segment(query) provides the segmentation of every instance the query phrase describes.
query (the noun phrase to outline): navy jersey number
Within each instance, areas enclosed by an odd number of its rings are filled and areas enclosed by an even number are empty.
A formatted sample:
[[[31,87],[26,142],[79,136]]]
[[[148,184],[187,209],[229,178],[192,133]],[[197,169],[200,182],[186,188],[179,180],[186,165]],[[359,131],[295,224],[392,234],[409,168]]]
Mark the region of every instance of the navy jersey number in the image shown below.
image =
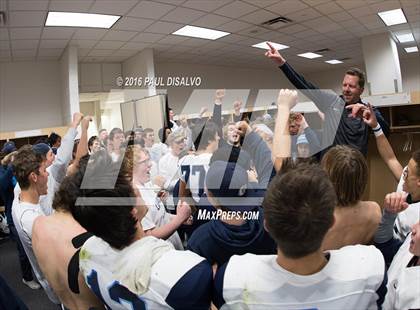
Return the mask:
[[[198,193],[199,197],[202,197],[204,193],[204,187],[206,172],[204,166],[200,165],[191,165],[193,166],[187,165],[181,165],[181,169],[182,173],[184,176],[185,181],[188,185],[190,174],[190,173],[195,176],[199,175],[198,176],[199,183],[198,184]]]
[[[143,300],[138,296],[130,291],[125,287],[121,285],[116,280],[108,289],[109,295],[111,299],[121,305],[123,305],[123,303],[130,304],[132,310],[145,310],[146,306]],[[90,288],[98,298],[100,298],[105,305],[110,309],[112,309],[106,303],[101,294],[99,286],[97,272],[93,269],[87,277],[87,282]]]

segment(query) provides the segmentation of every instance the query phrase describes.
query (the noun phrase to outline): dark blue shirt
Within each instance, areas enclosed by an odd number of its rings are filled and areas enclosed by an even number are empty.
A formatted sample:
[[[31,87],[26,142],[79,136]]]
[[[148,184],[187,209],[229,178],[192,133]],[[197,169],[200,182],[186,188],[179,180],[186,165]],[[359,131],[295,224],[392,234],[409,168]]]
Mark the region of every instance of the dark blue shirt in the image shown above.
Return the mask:
[[[230,225],[225,223],[220,220],[212,220],[196,229],[189,240],[187,248],[192,251],[205,258],[212,264],[217,263],[219,266],[228,261],[231,256],[236,255],[240,255],[248,253],[261,254],[273,254],[277,253],[277,248],[275,243],[265,230],[263,224],[263,209],[258,207],[259,215],[259,220],[247,220],[243,225]]]

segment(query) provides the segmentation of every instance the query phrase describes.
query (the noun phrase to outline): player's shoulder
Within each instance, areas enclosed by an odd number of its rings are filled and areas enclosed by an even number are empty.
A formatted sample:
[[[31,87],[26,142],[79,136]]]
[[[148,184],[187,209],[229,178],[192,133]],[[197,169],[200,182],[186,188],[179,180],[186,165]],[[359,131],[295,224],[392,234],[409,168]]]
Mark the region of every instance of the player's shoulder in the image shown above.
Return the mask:
[[[380,251],[375,246],[355,245],[350,246],[346,246],[338,250],[329,251],[330,255],[330,260],[328,266],[328,271],[332,277],[338,277],[343,280],[348,280],[364,278],[377,277],[383,278],[383,276],[385,269],[385,264],[384,259]]]

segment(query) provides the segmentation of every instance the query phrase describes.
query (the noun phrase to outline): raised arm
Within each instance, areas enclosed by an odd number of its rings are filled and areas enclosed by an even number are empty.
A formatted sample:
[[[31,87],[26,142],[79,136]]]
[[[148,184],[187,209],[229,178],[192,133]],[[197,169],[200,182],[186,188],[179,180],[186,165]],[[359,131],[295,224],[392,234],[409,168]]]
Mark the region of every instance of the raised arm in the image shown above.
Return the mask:
[[[73,116],[73,120],[69,129],[65,136],[63,137],[61,145],[57,151],[57,155],[49,171],[51,175],[56,181],[56,182],[61,183],[66,174],[67,169],[68,165],[72,158],[73,147],[74,145],[74,140],[77,134],[77,128],[83,118],[83,114],[76,112]]]
[[[88,154],[88,130],[89,124],[92,120],[92,116],[86,116],[82,119],[81,124],[81,136],[78,144],[77,147],[75,158],[72,164],[68,168],[67,174],[71,174],[77,170],[79,166],[79,162],[82,157]]]
[[[265,53],[265,56],[274,61],[280,68],[291,83],[306,96],[312,100],[315,104],[323,113],[334,106],[344,106],[344,101],[336,94],[332,92],[328,91],[323,91],[313,84],[305,79],[303,76],[298,73],[287,63],[285,58],[269,43],[266,44],[271,48]]]
[[[255,132],[253,132],[251,128],[247,122],[241,121],[236,125],[237,127],[238,134],[244,138],[244,142],[242,148],[250,154],[255,166],[258,177],[258,186],[261,188],[266,188],[271,178],[273,169],[273,165],[271,161],[271,151],[268,147],[265,141]]]
[[[278,111],[275,126],[273,142],[273,149],[272,158],[274,165],[274,167],[277,172],[280,171],[284,159],[291,157],[291,139],[288,126],[288,122],[290,111],[297,103],[297,92],[295,91],[281,89],[279,93],[277,101]]]
[[[347,109],[352,110],[352,117],[362,117],[364,122],[373,130],[375,137],[378,151],[381,157],[398,182],[403,172],[403,168],[401,164],[396,157],[394,152],[387,138],[384,133],[380,123],[378,122],[377,118],[377,114],[372,106],[368,103],[366,108],[361,107],[358,105],[351,105],[347,106]]]

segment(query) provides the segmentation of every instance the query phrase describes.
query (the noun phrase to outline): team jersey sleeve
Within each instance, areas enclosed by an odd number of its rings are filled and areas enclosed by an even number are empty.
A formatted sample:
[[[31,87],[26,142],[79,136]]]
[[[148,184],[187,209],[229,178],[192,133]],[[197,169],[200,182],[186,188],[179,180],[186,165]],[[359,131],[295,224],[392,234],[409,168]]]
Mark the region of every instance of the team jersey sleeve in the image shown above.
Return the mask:
[[[225,304],[225,301],[223,297],[223,287],[224,277],[226,269],[228,263],[225,264],[218,268],[214,279],[214,288],[213,290],[214,292],[212,301],[215,306],[219,309]]]
[[[206,310],[210,308],[211,297],[213,277],[212,269],[209,263],[205,260],[203,260],[182,276],[172,288],[165,301],[169,305],[173,308],[186,310],[201,309]]]

